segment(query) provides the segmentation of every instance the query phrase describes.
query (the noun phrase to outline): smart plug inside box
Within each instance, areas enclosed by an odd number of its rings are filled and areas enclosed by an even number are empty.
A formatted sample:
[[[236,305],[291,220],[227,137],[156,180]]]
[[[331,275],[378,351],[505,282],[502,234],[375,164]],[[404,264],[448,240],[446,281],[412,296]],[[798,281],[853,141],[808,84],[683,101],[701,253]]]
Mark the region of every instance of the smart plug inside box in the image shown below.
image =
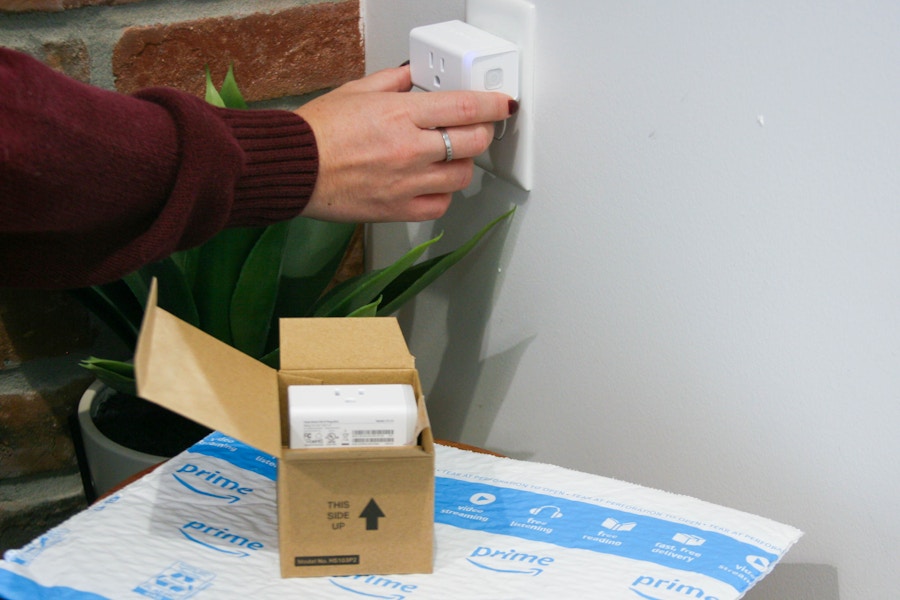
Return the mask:
[[[154,282],[135,355],[138,395],[278,457],[277,505],[281,569],[283,577],[405,573],[430,573],[433,569],[434,475],[434,445],[417,371],[395,318],[359,318],[283,319],[280,324],[281,369],[275,370],[210,336],[157,306]],[[414,444],[402,446],[290,448],[288,388],[306,385],[335,387],[385,385],[409,386],[415,397],[416,423]]]
[[[411,445],[415,443],[417,414],[415,393],[411,385],[391,384],[371,384],[367,385],[296,385],[288,387],[288,402],[290,435],[289,448],[319,448],[389,446]]]

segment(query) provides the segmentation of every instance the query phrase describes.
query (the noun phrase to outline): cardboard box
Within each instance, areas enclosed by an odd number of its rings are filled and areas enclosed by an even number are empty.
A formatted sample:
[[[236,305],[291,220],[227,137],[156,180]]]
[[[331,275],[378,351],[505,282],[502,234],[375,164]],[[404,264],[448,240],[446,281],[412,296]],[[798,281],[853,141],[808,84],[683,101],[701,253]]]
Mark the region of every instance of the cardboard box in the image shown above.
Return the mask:
[[[351,318],[285,319],[280,323],[281,369],[276,371],[171,315],[156,305],[155,285],[145,315],[134,361],[140,396],[278,457],[278,525],[282,577],[433,572],[434,474],[434,446],[418,375],[397,322],[391,318]],[[288,384],[326,384],[411,383],[416,393],[421,431],[417,446],[289,450],[286,391]]]

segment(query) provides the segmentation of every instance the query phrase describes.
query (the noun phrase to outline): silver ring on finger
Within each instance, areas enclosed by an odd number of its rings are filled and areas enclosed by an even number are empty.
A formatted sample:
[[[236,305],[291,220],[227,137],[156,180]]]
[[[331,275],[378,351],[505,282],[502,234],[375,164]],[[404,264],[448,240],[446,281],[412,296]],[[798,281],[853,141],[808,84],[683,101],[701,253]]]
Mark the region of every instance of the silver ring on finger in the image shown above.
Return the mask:
[[[440,127],[436,129],[441,135],[443,139],[445,150],[445,162],[449,162],[453,160],[453,150],[449,134],[445,128]]]

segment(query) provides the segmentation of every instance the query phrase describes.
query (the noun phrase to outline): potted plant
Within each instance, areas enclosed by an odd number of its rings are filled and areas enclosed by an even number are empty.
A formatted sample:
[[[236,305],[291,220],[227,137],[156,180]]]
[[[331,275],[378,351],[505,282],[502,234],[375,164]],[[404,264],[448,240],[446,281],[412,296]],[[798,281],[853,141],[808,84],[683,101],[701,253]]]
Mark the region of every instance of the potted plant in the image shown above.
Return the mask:
[[[159,305],[173,314],[273,368],[278,368],[277,321],[286,317],[357,317],[390,315],[464,257],[497,224],[510,216],[511,210],[485,225],[475,236],[453,251],[417,263],[427,249],[440,239],[440,235],[413,248],[386,268],[339,277],[349,253],[361,238],[361,226],[300,218],[262,228],[226,229],[200,247],[176,253],[158,263],[143,268],[115,282],[72,292],[134,350],[151,279],[158,279]],[[100,382],[89,389],[79,406],[79,420],[94,491],[103,493],[115,481],[177,453],[203,436],[205,429],[135,397],[134,371],[131,362],[91,357],[81,364],[95,374]],[[231,108],[247,108],[230,68],[220,90],[215,89],[207,69],[206,100],[216,105]],[[120,466],[107,468],[113,475],[108,478],[92,465],[98,452],[117,451]],[[159,454],[127,448],[125,443],[144,439],[158,449],[164,441],[168,451]],[[104,434],[102,428],[117,430],[120,443],[108,443],[112,432]],[[128,422],[134,420],[138,430],[150,431],[150,436],[131,431]]]

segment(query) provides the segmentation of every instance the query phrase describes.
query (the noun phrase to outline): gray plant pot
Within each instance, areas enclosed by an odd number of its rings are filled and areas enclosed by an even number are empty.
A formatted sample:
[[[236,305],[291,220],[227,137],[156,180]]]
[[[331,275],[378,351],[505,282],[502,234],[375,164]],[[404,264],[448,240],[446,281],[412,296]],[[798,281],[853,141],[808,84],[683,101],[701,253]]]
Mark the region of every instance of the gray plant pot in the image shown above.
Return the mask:
[[[93,420],[102,401],[116,392],[101,382],[97,381],[86,390],[79,403],[78,412],[78,420],[89,474],[95,493],[99,496],[112,489],[131,476],[167,460],[167,457],[144,453],[124,446],[112,440],[99,430]]]

